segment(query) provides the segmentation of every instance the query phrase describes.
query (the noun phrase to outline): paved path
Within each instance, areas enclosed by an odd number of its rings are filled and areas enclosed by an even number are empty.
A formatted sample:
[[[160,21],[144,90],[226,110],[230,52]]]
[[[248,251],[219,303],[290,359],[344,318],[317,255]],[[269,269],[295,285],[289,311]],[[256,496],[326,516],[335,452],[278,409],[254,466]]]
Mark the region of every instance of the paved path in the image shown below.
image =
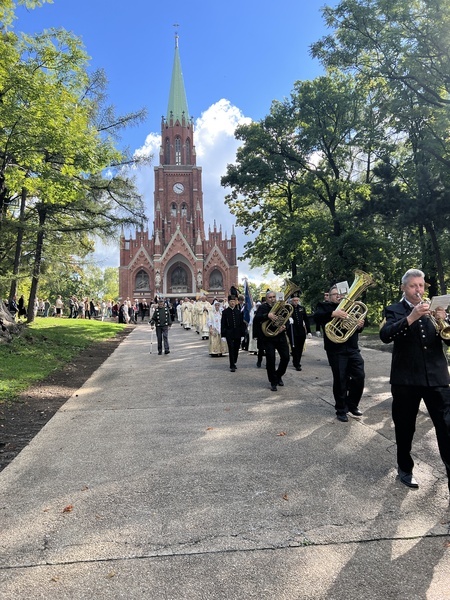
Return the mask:
[[[157,356],[154,342],[151,355],[149,326],[140,324],[7,468],[0,475],[0,596],[1,600],[128,599],[173,600],[293,600],[450,599],[450,520],[447,485],[429,418],[421,412],[414,447],[420,490],[409,490],[395,478],[395,449],[390,411],[388,376],[391,354],[373,349],[363,349],[366,365],[366,389],[361,406],[364,418],[344,424],[335,420],[331,392],[331,374],[320,339],[309,339],[301,373],[289,367],[284,386],[276,393],[269,391],[265,370],[256,368],[256,357],[241,352],[236,373],[229,373],[227,358],[209,358],[206,341],[174,324],[171,331],[171,355]]]

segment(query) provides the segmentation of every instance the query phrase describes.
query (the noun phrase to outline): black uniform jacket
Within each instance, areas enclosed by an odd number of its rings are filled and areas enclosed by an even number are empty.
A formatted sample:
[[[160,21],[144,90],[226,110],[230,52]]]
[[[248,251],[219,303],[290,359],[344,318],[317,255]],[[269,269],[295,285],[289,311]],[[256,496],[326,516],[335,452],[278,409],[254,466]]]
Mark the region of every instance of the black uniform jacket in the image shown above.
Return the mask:
[[[319,302],[313,317],[315,322],[323,329],[324,347],[327,352],[339,353],[340,352],[344,353],[350,350],[359,350],[358,342],[359,330],[356,330],[349,338],[346,342],[340,343],[335,343],[328,338],[325,332],[325,325],[333,319],[331,315],[333,311],[337,309],[339,305],[338,303],[328,302]]]
[[[172,321],[169,308],[166,306],[162,307],[157,307],[154,311],[150,323],[155,325],[158,327],[171,326]]]
[[[221,337],[232,339],[238,339],[244,336],[246,331],[246,325],[244,321],[242,312],[240,311],[239,307],[232,308],[228,307],[222,312],[221,323]]]
[[[311,333],[310,328],[309,321],[304,307],[300,305],[296,305],[293,309],[292,317],[293,323],[288,322],[287,326],[290,337],[293,331],[294,336],[299,336],[301,337],[306,336],[307,333]]]
[[[393,385],[428,386],[447,386],[450,382],[447,360],[443,350],[442,339],[436,330],[430,318],[425,316],[413,323],[409,326],[406,319],[412,310],[406,301],[402,301],[387,307],[384,311],[385,321],[380,330],[380,339],[385,343],[394,342],[390,380]],[[450,340],[446,340],[445,344],[450,345]]]

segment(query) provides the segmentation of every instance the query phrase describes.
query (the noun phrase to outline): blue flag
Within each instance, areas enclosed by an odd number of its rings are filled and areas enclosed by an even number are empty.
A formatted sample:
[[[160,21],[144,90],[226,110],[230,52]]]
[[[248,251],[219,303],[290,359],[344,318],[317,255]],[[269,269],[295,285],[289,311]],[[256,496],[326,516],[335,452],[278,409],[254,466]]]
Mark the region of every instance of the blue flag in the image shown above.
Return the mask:
[[[244,297],[245,295],[243,314],[244,321],[247,323],[250,323],[250,313],[252,309],[253,305],[253,302],[250,290],[247,279],[244,279]]]

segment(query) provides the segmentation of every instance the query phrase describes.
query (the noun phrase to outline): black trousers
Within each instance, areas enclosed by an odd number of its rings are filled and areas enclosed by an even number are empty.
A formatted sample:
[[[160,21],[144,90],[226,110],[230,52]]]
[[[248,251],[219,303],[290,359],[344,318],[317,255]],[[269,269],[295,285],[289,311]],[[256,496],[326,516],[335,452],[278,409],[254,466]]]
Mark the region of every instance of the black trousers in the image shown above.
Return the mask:
[[[163,342],[164,344],[164,349],[166,352],[169,351],[169,344],[168,337],[169,327],[167,326],[157,326],[156,328],[156,332],[158,348],[158,352],[162,352]]]
[[[392,410],[397,447],[397,460],[399,468],[408,473],[413,471],[414,462],[411,456],[411,451],[417,416],[421,399],[423,399],[435,429],[438,446],[441,458],[445,466],[450,485],[450,387],[428,387],[391,385],[393,399]]]
[[[296,368],[301,366],[301,359],[306,339],[306,334],[304,335],[294,335],[293,344],[291,339],[292,356],[293,362],[293,366]]]
[[[261,338],[262,346],[266,355],[266,369],[269,382],[273,385],[277,385],[278,381],[282,378],[286,371],[290,358],[289,347],[285,333],[282,333],[274,337],[265,337]],[[277,350],[280,357],[278,368],[276,368],[276,352]]]
[[[228,347],[229,357],[230,369],[236,365],[238,358],[239,350],[241,342],[241,336],[237,337],[227,336],[226,338]]]
[[[358,406],[363,393],[365,377],[364,366],[364,361],[358,349],[350,349],[346,348],[338,352],[327,351],[328,360],[333,374],[333,392],[336,414],[346,414],[349,409],[356,409]]]

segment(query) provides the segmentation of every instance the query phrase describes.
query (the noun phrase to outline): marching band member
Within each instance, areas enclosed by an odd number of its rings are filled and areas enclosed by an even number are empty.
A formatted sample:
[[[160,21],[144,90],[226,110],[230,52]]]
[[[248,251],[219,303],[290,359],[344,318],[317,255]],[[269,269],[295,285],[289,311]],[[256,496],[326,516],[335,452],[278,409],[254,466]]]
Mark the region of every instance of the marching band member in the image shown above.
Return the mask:
[[[358,328],[344,343],[337,343],[329,339],[325,331],[325,325],[334,318],[347,318],[347,313],[339,308],[340,297],[337,287],[333,286],[330,290],[328,302],[319,302],[314,317],[315,322],[324,329],[324,346],[333,375],[333,394],[335,402],[336,418],[342,422],[348,422],[348,412],[356,418],[363,416],[358,407],[363,393],[365,380],[364,361],[361,355],[358,343],[358,335],[364,324],[363,320],[358,324]]]
[[[262,328],[263,323],[270,320],[275,322],[278,316],[271,311],[276,301],[276,295],[274,291],[267,291],[265,298],[265,302],[261,304],[255,314],[253,321],[253,335],[258,338],[259,347],[266,353],[266,368],[271,390],[277,392],[277,386],[284,386],[283,378],[290,360],[289,349],[285,331],[287,326],[282,325],[278,334],[269,337],[264,334]],[[278,368],[276,368],[276,351],[278,351],[280,358]]]
[[[298,295],[294,295],[291,299],[291,304],[293,308],[293,312],[290,320],[288,324],[288,337],[291,343],[292,356],[294,368],[298,371],[302,371],[301,363],[301,359],[303,352],[307,335],[311,338],[311,332],[308,318],[304,307],[300,305],[300,300]]]
[[[443,350],[443,342],[449,347],[450,339],[441,336],[430,316],[429,304],[421,301],[425,288],[424,273],[417,269],[410,269],[403,275],[401,288],[404,296],[401,301],[386,308],[384,312],[385,320],[380,330],[380,338],[385,343],[393,343],[392,363],[390,379],[393,402],[392,410],[397,448],[398,475],[401,482],[412,489],[420,487],[413,475],[414,462],[411,456],[411,450],[417,416],[421,399],[423,399],[434,426],[441,458],[445,466],[450,487],[450,381],[447,359]],[[444,320],[447,316],[444,309],[437,308],[436,317]]]

